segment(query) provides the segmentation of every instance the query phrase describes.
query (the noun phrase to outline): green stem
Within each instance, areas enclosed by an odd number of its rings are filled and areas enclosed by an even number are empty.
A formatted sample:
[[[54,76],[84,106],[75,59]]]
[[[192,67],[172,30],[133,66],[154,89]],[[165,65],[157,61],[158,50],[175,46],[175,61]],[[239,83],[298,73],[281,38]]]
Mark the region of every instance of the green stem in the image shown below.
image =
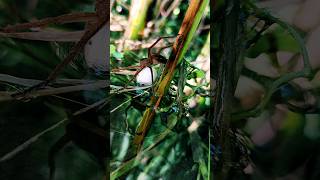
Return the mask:
[[[312,70],[309,59],[308,53],[303,39],[299,34],[293,27],[277,18],[271,15],[263,9],[258,8],[254,3],[248,2],[248,5],[253,9],[256,16],[257,17],[266,21],[270,21],[277,24],[289,32],[293,38],[297,41],[303,58],[304,67],[301,71],[288,73],[280,77],[271,84],[268,89],[267,92],[262,100],[258,106],[253,109],[244,112],[236,113],[233,116],[233,120],[237,120],[244,119],[250,117],[255,117],[260,115],[263,110],[269,102],[271,98],[273,93],[278,89],[278,87],[285,83],[297,78],[305,77],[310,79],[312,76]]]
[[[125,35],[126,39],[130,39],[135,40],[139,38],[140,31],[141,32],[142,32],[145,26],[147,13],[149,7],[152,1],[150,0],[132,0],[130,11],[129,24],[129,25],[125,33]]]

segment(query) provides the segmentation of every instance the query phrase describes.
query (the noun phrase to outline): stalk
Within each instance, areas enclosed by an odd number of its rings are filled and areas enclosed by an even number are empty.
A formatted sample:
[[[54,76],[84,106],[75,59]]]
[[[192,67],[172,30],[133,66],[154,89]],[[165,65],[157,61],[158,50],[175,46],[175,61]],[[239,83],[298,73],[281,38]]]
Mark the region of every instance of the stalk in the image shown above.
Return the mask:
[[[156,110],[160,103],[162,99],[162,97],[166,95],[177,66],[182,60],[188,48],[190,43],[204,13],[205,7],[207,7],[209,0],[191,0],[185,16],[179,31],[179,33],[173,46],[173,50],[166,65],[165,69],[161,76],[159,81],[155,87],[155,93],[152,97],[150,102],[151,106],[147,108],[144,114],[142,119],[139,124],[133,141],[134,145],[137,149],[137,151],[140,151],[141,146],[143,142],[145,136],[155,116]]]
[[[141,32],[142,32],[145,26],[146,21],[146,17],[148,9],[152,1],[153,0],[132,0],[130,11],[129,24],[127,29],[125,32],[125,38],[128,39],[135,40],[139,38],[140,31]]]
[[[231,118],[231,114],[233,110],[234,95],[238,79],[237,67],[241,61],[241,52],[242,46],[240,41],[242,33],[242,25],[239,19],[240,13],[240,0],[225,0],[225,8],[229,10],[221,21],[221,39],[219,43],[223,53],[220,60],[214,60],[219,61],[216,93],[216,99],[214,102],[214,115],[212,124],[214,128],[213,131],[213,144],[217,147],[221,147],[221,152],[222,152],[217,169],[213,175],[214,179],[228,179],[230,169],[230,165],[234,159],[234,154],[232,154],[230,137],[228,133],[230,128]]]

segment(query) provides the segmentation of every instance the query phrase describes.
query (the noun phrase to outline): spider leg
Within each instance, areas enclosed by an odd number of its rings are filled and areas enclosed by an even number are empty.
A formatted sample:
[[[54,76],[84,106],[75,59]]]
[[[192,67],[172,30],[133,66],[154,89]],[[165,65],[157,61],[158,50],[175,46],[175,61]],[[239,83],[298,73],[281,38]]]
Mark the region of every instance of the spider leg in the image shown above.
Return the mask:
[[[153,85],[153,78],[154,80],[153,74],[153,70],[150,66],[149,68],[151,72],[151,81]]]
[[[76,44],[71,50],[71,51],[65,59],[59,64],[58,64],[48,77],[47,80],[49,82],[55,79],[59,73],[63,70],[64,67],[74,60],[77,55],[78,55],[80,51],[91,38],[93,36],[105,25],[108,20],[103,21],[105,22],[99,22],[91,28],[88,29],[80,40]]]
[[[127,87],[130,82],[131,84],[132,80],[133,82],[134,80],[139,73],[146,67],[148,66],[140,66],[140,69],[136,71],[133,78],[131,79],[130,80],[125,87]]]
[[[138,74],[146,67],[148,66],[139,66],[140,68],[141,69],[137,70],[133,76],[134,77],[130,79],[125,85],[125,86],[117,90],[116,93],[117,93],[127,88],[131,82],[133,82]]]
[[[135,69],[137,69],[141,67],[142,66],[129,66],[125,67],[119,67],[111,70],[111,72],[117,72],[121,70]]]
[[[162,47],[157,51],[157,54],[160,54],[160,52],[167,48],[169,48],[173,46],[173,44],[170,44],[170,45]]]
[[[148,49],[148,57],[151,57],[151,53],[152,55],[151,51],[152,49],[160,40],[168,38],[173,38],[177,36],[161,36],[163,37],[159,37]]]

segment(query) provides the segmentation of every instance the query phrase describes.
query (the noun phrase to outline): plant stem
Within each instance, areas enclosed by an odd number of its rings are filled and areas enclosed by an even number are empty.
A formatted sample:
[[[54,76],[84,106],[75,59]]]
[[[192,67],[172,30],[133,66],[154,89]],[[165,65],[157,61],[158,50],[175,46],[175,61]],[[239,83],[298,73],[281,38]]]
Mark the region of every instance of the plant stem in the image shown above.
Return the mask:
[[[263,20],[275,23],[277,24],[289,32],[291,35],[297,42],[299,46],[303,59],[304,67],[301,71],[295,72],[291,72],[282,76],[281,76],[272,83],[269,87],[265,95],[258,106],[257,106],[253,109],[244,112],[236,113],[233,116],[233,120],[239,120],[244,119],[250,117],[255,117],[261,114],[261,113],[266,106],[269,102],[271,98],[273,93],[277,90],[279,86],[292,80],[301,77],[312,78],[313,74],[312,72],[312,68],[310,64],[308,53],[303,39],[302,38],[296,30],[288,24],[273,16],[269,14],[266,10],[258,8],[256,5],[249,1],[247,2],[246,2],[254,12],[255,16]]]
[[[238,68],[239,63],[241,54],[240,50],[242,49],[239,41],[242,33],[241,23],[239,18],[240,14],[240,0],[227,0],[225,6],[226,9],[231,10],[225,14],[221,27],[221,38],[220,45],[223,53],[218,68],[218,73],[216,95],[216,99],[214,103],[214,110],[213,125],[214,129],[213,133],[214,137],[213,141],[215,145],[221,147],[222,156],[220,161],[221,169],[214,174],[214,179],[227,179],[230,169],[229,165],[232,161],[231,146],[230,138],[228,135],[231,119],[231,114],[233,110],[234,95],[237,83],[239,76],[237,72],[239,71]]]
[[[125,38],[128,39],[134,40],[138,39],[139,35],[140,32],[144,29],[146,21],[147,12],[150,5],[152,1],[150,0],[132,0],[130,11],[129,24],[129,25],[125,33]]]

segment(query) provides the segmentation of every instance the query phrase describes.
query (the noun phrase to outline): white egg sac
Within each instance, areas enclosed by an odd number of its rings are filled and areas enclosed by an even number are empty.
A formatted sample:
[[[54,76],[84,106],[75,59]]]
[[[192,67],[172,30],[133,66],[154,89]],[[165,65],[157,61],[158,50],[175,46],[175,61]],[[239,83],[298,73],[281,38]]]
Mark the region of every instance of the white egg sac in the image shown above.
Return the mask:
[[[146,67],[144,68],[137,74],[136,79],[137,83],[142,86],[145,86],[152,85],[155,80],[157,76],[156,70],[155,70],[150,67]]]
[[[109,66],[109,23],[106,23],[87,43],[85,46],[84,51],[85,59],[88,66],[93,69],[97,71],[107,71]]]

